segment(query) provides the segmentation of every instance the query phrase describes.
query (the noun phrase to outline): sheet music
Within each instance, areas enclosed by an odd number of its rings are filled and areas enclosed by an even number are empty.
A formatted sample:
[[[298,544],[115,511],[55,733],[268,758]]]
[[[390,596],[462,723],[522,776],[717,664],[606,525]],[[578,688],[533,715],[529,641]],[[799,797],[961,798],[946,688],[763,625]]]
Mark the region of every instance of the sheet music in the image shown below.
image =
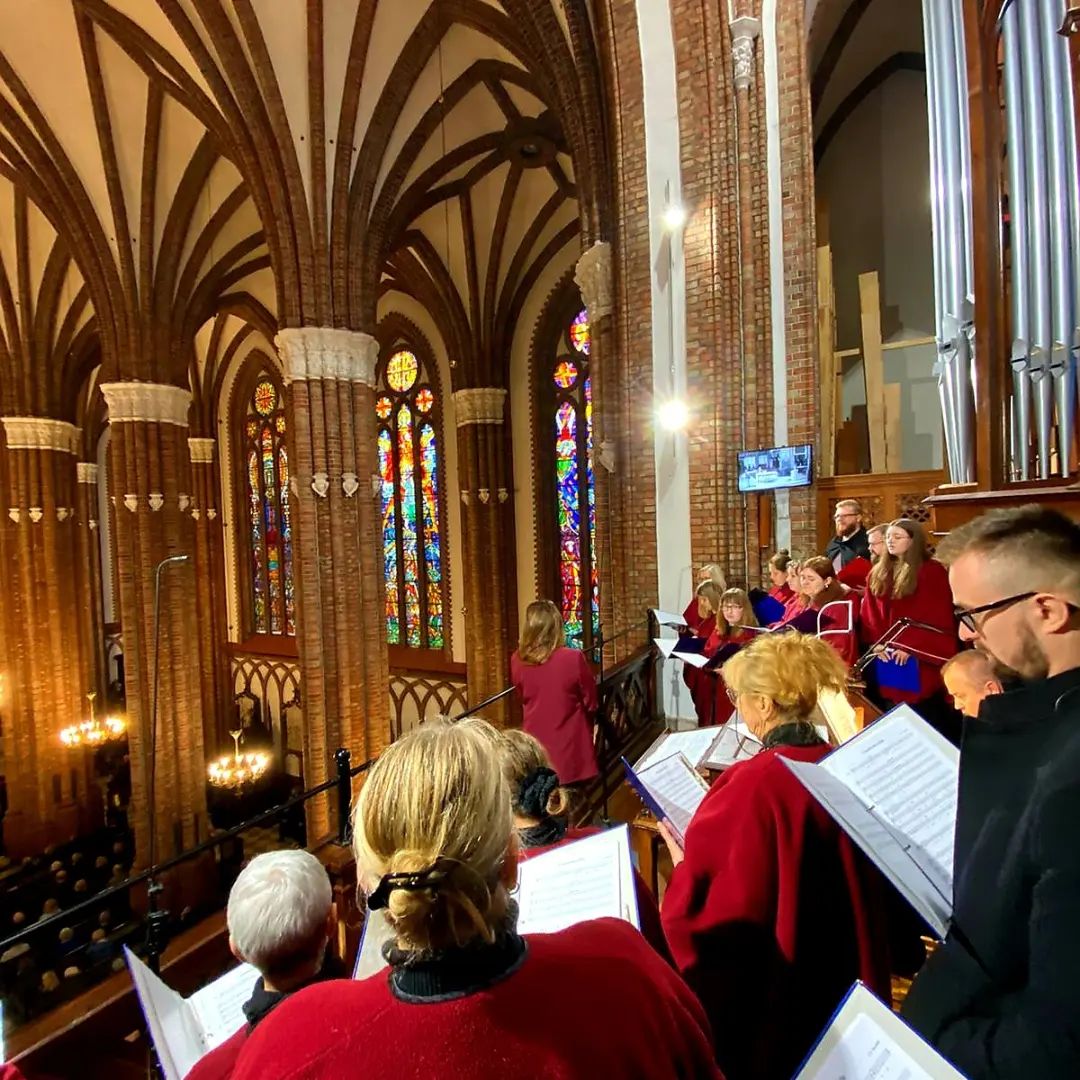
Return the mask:
[[[192,1009],[181,995],[169,987],[142,962],[128,947],[124,945],[124,953],[140,1005],[144,1014],[166,1080],[182,1080],[205,1052],[202,1031]]]
[[[362,979],[378,973],[388,966],[383,954],[383,945],[394,938],[393,928],[383,909],[373,910],[368,909],[357,958],[353,973],[353,979]]]
[[[676,614],[657,609],[650,609],[651,614],[653,615],[660,626],[677,629],[687,626],[686,619],[680,614]]]
[[[761,744],[754,739],[742,737],[736,727],[729,722],[723,726],[720,738],[716,741],[704,763],[707,768],[715,770],[725,769],[739,761],[747,760],[762,750]]]
[[[860,848],[878,867],[941,938],[945,937],[951,915],[951,892],[943,894],[931,876],[927,875],[919,852],[861,801],[844,783],[821,765],[783,757],[783,762],[815,797]]]
[[[822,767],[845,783],[894,828],[909,838],[933,862],[932,875],[946,896],[952,897],[953,853],[957,803],[959,752],[906,705],[902,704],[822,761]]]
[[[189,997],[188,1002],[201,1026],[207,1052],[219,1045],[246,1023],[243,1005],[249,1000],[260,977],[256,968],[249,964],[240,964]]]
[[[660,650],[663,656],[667,659],[675,658],[695,668],[705,668],[709,662],[709,658],[701,653],[687,653],[675,651],[681,640],[677,638],[654,638],[653,642]]]
[[[959,1072],[862,984],[855,985],[795,1080],[964,1080]]]
[[[817,707],[826,720],[830,731],[837,745],[841,745],[857,734],[856,713],[846,695],[839,691],[824,689],[819,692]]]
[[[651,764],[680,752],[684,754],[693,767],[700,768],[707,758],[712,755],[714,746],[723,736],[724,729],[719,726],[711,726],[683,731],[666,733],[654,742],[634,766],[635,771],[639,772]]]
[[[627,826],[622,826],[556,848],[521,863],[519,867],[517,897],[519,908],[517,928],[520,933],[552,933],[586,920],[604,917],[620,918],[640,928]]]
[[[692,818],[708,791],[708,787],[681,752],[655,763],[638,773],[638,778],[648,789],[663,810],[665,816],[673,827],[681,844]]]

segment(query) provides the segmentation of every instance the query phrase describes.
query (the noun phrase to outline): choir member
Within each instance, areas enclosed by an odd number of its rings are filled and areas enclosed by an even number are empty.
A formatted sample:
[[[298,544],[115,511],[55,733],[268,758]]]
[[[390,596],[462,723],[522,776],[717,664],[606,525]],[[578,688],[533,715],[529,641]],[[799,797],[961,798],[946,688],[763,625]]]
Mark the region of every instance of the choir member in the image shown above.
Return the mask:
[[[824,638],[850,667],[859,657],[857,628],[860,597],[850,588],[840,583],[832,562],[826,557],[818,556],[803,562],[800,574],[802,591],[809,599],[809,608],[817,614],[817,632],[825,632]]]
[[[918,711],[952,741],[958,741],[959,731],[955,716],[945,700],[940,668],[957,650],[957,637],[951,590],[946,569],[931,557],[923,528],[915,520],[899,519],[886,526],[886,552],[873,566],[860,609],[861,636],[864,647],[876,643],[904,616],[923,625],[902,628],[888,650],[889,658],[900,664],[917,663],[918,689],[907,690],[879,684],[878,694],[887,703],[907,702],[918,706]]]
[[[600,829],[594,826],[573,827],[569,825],[570,796],[561,785],[540,743],[521,729],[508,729],[500,732],[496,748],[509,789],[515,829],[520,847],[519,858],[524,859],[561,845],[599,833]],[[666,959],[670,958],[662,928],[656,899],[635,868],[635,886],[641,930],[647,941]]]
[[[1005,692],[1003,685],[992,658],[980,649],[974,648],[960,651],[942,667],[942,677],[945,689],[952,699],[955,707],[964,717],[973,718],[978,717],[981,704],[988,697]]]
[[[885,533],[888,526],[881,524],[871,527],[867,532],[867,538],[871,564],[875,563],[885,554],[886,550]]]
[[[541,742],[559,775],[567,786],[579,787],[598,775],[593,733],[593,719],[598,706],[597,682],[582,651],[566,647],[561,612],[552,602],[540,599],[527,607],[519,648],[511,657],[511,678],[524,703],[524,729]]]
[[[720,598],[720,609],[714,630],[705,645],[705,655],[714,660],[723,649],[730,653],[730,647],[743,645],[754,637],[758,621],[746,590],[732,588],[725,591]],[[722,724],[729,719],[734,709],[727,696],[719,667],[701,670],[698,682],[698,695],[695,699],[699,722],[703,726]]]
[[[508,788],[488,735],[476,726],[432,722],[418,727],[385,749],[363,784],[354,817],[353,840],[358,877],[370,910],[384,910],[395,939],[383,950],[390,967],[366,979],[322,983],[300,992],[278,1007],[247,1040],[234,1075],[239,1080],[263,1080],[267,1077],[330,1080],[345,1076],[503,1078],[517,1075],[553,1080],[599,1077],[654,1078],[717,1077],[708,1023],[694,995],[630,924],[612,919],[589,920],[554,934],[518,935],[511,891],[516,881],[517,856]]]
[[[238,960],[252,964],[260,972],[250,999],[242,1006],[247,1022],[228,1039],[199,1060],[187,1076],[187,1080],[213,1080],[230,1076],[242,1050],[256,1028],[291,994],[323,976],[327,946],[337,927],[330,880],[324,867],[315,856],[305,851],[288,850],[258,854],[240,873],[230,891],[226,913],[230,950]]]
[[[886,998],[890,992],[888,930],[883,912],[884,883],[831,817],[787,768],[782,759],[817,762],[829,752],[812,723],[822,689],[844,690],[847,672],[835,651],[815,637],[793,633],[761,635],[725,663],[723,675],[743,720],[766,747],[761,753],[726,770],[713,785],[689,825],[682,851],[665,825],[661,828],[676,864],[661,907],[662,922],[677,966],[704,1003],[716,1036],[719,1062],[729,1080],[790,1077],[855,978]]]
[[[787,583],[790,594],[784,603],[784,612],[780,618],[769,625],[775,627],[788,622],[807,608],[808,602],[801,589],[801,560],[789,557],[787,565]]]
[[[863,524],[863,515],[860,503],[854,499],[842,499],[836,503],[834,514],[835,534],[826,548],[825,556],[830,559],[838,572],[854,558],[859,557],[869,560],[870,556],[866,530]]]
[[[713,580],[706,580],[698,585],[696,592],[698,620],[697,625],[689,630],[689,634],[700,639],[703,647],[712,636],[720,618],[720,605],[723,590]],[[711,714],[712,694],[713,677],[701,669],[683,664],[683,681],[689,690],[700,723],[710,723],[708,719],[702,721],[702,716],[707,717]]]
[[[694,596],[690,601],[683,614],[683,619],[689,629],[696,632],[699,625],[706,616],[702,616],[698,599],[698,586],[710,581],[721,592],[727,587],[725,574],[721,567],[713,562],[702,566],[699,571]]]
[[[786,604],[792,595],[793,591],[788,582],[787,565],[792,561],[788,549],[781,549],[772,555],[768,563],[768,571],[770,583],[768,595],[782,604]]]

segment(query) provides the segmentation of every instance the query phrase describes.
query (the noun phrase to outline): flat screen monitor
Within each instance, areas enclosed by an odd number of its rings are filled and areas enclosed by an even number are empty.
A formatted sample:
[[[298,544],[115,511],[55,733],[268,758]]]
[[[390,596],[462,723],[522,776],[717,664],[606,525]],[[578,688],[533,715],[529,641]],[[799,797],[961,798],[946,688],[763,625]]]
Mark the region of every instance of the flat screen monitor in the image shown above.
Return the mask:
[[[740,451],[738,455],[738,490],[746,494],[811,485],[812,479],[812,447],[810,443],[792,446],[778,447],[749,451]]]

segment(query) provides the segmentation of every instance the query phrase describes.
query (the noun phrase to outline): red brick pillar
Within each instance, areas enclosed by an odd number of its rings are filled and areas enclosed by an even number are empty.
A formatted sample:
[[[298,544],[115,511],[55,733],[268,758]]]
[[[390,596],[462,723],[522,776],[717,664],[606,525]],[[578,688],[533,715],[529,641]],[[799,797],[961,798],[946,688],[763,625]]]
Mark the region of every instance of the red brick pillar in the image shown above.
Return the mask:
[[[92,684],[103,703],[107,684],[104,649],[103,618],[102,570],[98,513],[98,467],[96,463],[78,462],[76,466],[76,494],[75,515],[77,556],[75,570],[75,585],[77,594],[82,598],[78,606],[80,624],[79,639],[82,669],[90,676],[92,672]]]
[[[333,776],[333,757],[337,747],[349,748],[354,764],[377,756],[389,740],[389,679],[383,608],[385,589],[376,510],[369,479],[376,471],[376,419],[374,407],[374,375],[379,343],[369,334],[341,329],[306,327],[281,329],[276,339],[288,389],[290,455],[297,603],[297,642],[301,672],[304,727],[304,782],[309,788]],[[311,841],[328,834],[336,824],[334,800],[329,797],[308,802],[308,836]]]
[[[469,702],[472,706],[509,686],[509,657],[517,637],[516,590],[511,460],[508,429],[504,423],[506,389],[494,387],[461,389],[453,394],[457,429],[465,605],[466,651]],[[512,703],[505,699],[484,710],[484,718],[504,727],[512,714]]]
[[[159,675],[154,802],[156,818],[156,862],[191,846],[206,836],[205,763],[196,590],[197,571],[194,523],[188,509],[192,486],[187,437],[190,392],[173,386],[136,382],[102,384],[110,425],[110,486],[116,542],[116,592],[124,637],[125,676],[132,784],[130,819],[135,831],[137,864],[146,865],[150,857],[148,808],[151,762],[155,568],[166,558],[186,554],[191,562],[167,565],[161,573]]]
[[[38,417],[6,417],[1,420],[5,434],[4,477],[8,500],[0,531],[0,577],[4,595],[5,683],[2,703],[4,764],[9,808],[3,826],[8,852],[17,855],[39,850],[43,845],[72,836],[89,823],[87,812],[97,799],[88,782],[88,759],[85,750],[68,750],[59,741],[59,729],[86,719],[89,709],[86,693],[99,690],[90,644],[79,639],[88,629],[79,612],[93,601],[80,577],[74,450],[77,432],[71,423]]]
[[[208,757],[212,758],[232,749],[233,743],[228,733],[232,725],[233,699],[227,645],[227,612],[223,536],[223,521],[218,509],[218,472],[215,467],[215,438],[193,437],[188,439],[192,478],[189,508],[195,531],[196,600],[198,624],[204,743]]]

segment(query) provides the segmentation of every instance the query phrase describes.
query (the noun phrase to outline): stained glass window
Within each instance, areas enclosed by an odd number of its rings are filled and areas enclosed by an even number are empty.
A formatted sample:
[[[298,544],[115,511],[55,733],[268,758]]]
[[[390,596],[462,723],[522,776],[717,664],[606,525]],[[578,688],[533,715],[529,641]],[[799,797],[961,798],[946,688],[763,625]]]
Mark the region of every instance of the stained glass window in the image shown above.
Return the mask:
[[[282,394],[273,380],[264,375],[258,381],[250,399],[244,423],[244,480],[249,561],[249,601],[248,628],[252,634],[295,635],[295,603],[293,581],[293,553],[289,493],[288,459],[285,439],[287,426]]]
[[[599,635],[599,579],[594,556],[596,527],[593,452],[592,391],[588,365],[590,330],[586,311],[582,310],[567,326],[551,371],[554,407],[554,457],[556,516],[559,555],[558,568],[562,610],[568,642],[588,648]]]
[[[388,643],[419,648],[442,648],[445,644],[439,493],[439,470],[437,398],[418,355],[408,349],[396,350],[381,371],[381,391],[374,408],[379,426],[377,448],[386,593],[384,606]]]

